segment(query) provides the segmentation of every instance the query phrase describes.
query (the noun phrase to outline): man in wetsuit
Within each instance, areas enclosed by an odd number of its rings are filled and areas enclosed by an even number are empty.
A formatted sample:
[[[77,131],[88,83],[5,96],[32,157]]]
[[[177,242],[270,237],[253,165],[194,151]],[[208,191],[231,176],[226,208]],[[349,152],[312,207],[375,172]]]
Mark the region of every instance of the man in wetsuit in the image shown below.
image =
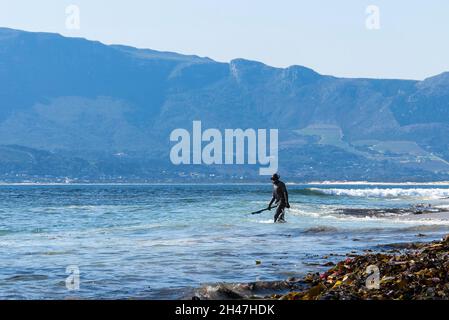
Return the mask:
[[[278,206],[276,212],[274,216],[274,222],[284,222],[285,208],[290,208],[287,189],[285,184],[280,180],[280,176],[275,173],[271,178],[273,185],[273,196],[268,206],[268,209],[271,210],[271,206],[275,201]]]

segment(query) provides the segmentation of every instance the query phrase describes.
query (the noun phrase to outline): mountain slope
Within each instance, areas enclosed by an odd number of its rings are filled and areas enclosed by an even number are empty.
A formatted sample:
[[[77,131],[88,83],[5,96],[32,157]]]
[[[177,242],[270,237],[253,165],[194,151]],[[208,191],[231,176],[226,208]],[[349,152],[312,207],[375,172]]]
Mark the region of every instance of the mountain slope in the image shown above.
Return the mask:
[[[116,45],[108,46],[98,42],[46,33],[33,33],[0,28],[0,145],[30,148],[36,152],[49,152],[64,165],[71,159],[80,167],[79,171],[52,171],[41,164],[42,169],[28,169],[14,155],[18,152],[8,147],[1,149],[3,168],[0,175],[29,174],[35,177],[46,176],[92,179],[135,179],[159,176],[163,179],[186,180],[185,176],[206,179],[213,173],[215,179],[227,180],[243,176],[249,179],[257,179],[257,168],[248,166],[200,167],[172,167],[168,155],[170,149],[169,134],[175,128],[191,128],[193,120],[201,120],[204,128],[280,128],[280,171],[293,180],[327,180],[338,179],[361,180],[441,180],[449,177],[449,72],[421,81],[338,78],[319,74],[305,67],[274,68],[258,62],[239,59],[226,63],[219,63],[207,58]]]

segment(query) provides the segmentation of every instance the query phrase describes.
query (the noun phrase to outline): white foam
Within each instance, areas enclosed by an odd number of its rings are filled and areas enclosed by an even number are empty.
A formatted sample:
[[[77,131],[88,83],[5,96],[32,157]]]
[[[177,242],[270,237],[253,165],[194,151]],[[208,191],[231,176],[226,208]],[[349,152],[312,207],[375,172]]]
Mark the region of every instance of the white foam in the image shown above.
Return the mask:
[[[266,224],[271,224],[273,223],[273,219],[268,219],[270,220],[260,220],[256,221],[259,223]]]
[[[340,196],[365,197],[384,198],[407,198],[430,199],[440,199],[449,197],[449,189],[441,188],[410,188],[406,189],[402,188],[388,188],[352,189],[330,188],[332,189],[318,188],[313,188],[311,189],[320,192],[324,194]]]
[[[449,215],[447,216],[440,213],[420,215],[407,214],[401,215],[393,214],[389,215],[389,214],[381,216],[365,216],[347,215],[339,214],[333,211],[334,206],[328,206],[327,209],[319,209],[311,210],[308,208],[304,210],[303,208],[290,209],[289,213],[295,216],[301,216],[319,219],[325,219],[337,221],[358,222],[369,222],[388,223],[414,225],[449,225]]]
[[[449,186],[449,181],[445,181],[423,182],[380,182],[358,181],[311,181],[313,182],[304,183],[302,184],[311,185],[359,185],[380,186]],[[298,183],[290,183],[293,184],[300,184]]]

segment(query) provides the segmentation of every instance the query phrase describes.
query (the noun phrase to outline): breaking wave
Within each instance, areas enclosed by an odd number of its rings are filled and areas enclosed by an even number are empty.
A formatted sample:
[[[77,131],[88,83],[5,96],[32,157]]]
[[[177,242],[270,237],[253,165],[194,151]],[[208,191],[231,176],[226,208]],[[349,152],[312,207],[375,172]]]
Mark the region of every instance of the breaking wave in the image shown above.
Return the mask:
[[[302,189],[297,189],[289,190],[289,194],[296,194],[308,196],[332,196],[332,194],[324,192],[322,191],[326,189],[310,188],[306,188]]]
[[[305,194],[313,195],[314,194],[318,195],[339,196],[359,197],[378,198],[412,198],[435,199],[449,198],[449,189],[437,188],[412,188],[408,189],[398,188],[391,188],[353,189],[341,189],[339,188],[325,189],[312,188],[303,190],[308,190]]]

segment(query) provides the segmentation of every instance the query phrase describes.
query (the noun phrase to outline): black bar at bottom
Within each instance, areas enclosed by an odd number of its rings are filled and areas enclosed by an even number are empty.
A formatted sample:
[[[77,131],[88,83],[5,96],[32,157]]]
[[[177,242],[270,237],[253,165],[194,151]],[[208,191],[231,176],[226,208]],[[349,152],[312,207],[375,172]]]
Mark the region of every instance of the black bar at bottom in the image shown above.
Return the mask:
[[[195,319],[230,319],[234,320],[243,319],[303,319],[307,318],[318,319],[334,319],[338,318],[351,319],[362,319],[368,316],[378,316],[382,318],[387,315],[390,317],[394,315],[399,316],[401,320],[411,315],[417,316],[421,313],[425,316],[430,311],[436,314],[439,308],[446,310],[449,305],[448,301],[291,301],[265,300],[235,301],[230,300],[222,301],[173,301],[121,300],[117,301],[107,300],[102,301],[82,300],[75,301],[0,301],[0,307],[3,312],[11,311],[16,316],[26,313],[36,316],[40,314],[50,318],[55,315],[59,320],[62,316],[81,317],[92,316],[92,310],[102,315],[111,314],[115,317],[130,319],[130,314],[139,314],[142,319],[174,320]]]

